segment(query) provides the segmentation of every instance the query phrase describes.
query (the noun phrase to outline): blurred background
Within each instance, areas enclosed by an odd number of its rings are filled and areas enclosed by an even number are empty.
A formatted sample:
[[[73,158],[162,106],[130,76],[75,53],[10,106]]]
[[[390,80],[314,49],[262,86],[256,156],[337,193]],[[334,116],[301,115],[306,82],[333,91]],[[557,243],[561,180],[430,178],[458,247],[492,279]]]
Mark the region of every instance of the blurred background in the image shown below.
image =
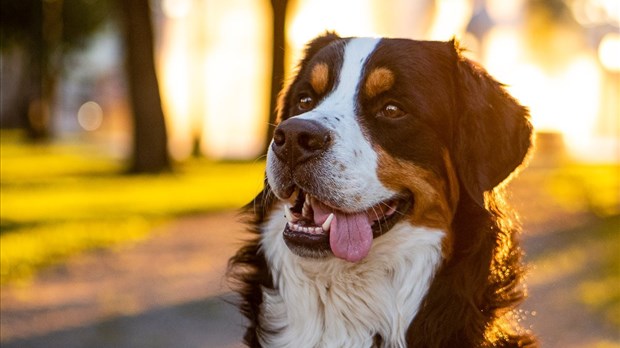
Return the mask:
[[[544,347],[620,347],[620,1],[616,0],[197,0],[2,0],[0,11],[0,161],[0,276],[1,295],[0,338],[3,347],[239,347],[243,321],[228,302],[235,301],[223,277],[228,258],[246,236],[235,212],[262,188],[265,150],[271,136],[277,92],[294,70],[306,41],[330,29],[343,36],[385,36],[432,40],[458,39],[467,49],[466,55],[484,65],[522,103],[530,108],[537,135],[537,148],[527,169],[509,185],[511,203],[522,213],[525,259],[529,262],[528,299],[513,316],[540,337]]]

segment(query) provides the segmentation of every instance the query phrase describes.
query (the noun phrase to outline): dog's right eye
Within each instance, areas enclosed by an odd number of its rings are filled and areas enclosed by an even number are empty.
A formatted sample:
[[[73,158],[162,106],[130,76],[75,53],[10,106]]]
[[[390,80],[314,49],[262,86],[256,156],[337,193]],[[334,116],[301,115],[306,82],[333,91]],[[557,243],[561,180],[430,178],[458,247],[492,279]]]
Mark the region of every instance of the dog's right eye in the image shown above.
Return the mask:
[[[301,95],[298,101],[298,108],[303,111],[306,111],[310,109],[314,106],[314,100],[312,97],[305,95]]]
[[[380,117],[391,119],[396,119],[406,115],[406,113],[403,109],[398,106],[394,104],[386,104],[377,114],[377,116]]]

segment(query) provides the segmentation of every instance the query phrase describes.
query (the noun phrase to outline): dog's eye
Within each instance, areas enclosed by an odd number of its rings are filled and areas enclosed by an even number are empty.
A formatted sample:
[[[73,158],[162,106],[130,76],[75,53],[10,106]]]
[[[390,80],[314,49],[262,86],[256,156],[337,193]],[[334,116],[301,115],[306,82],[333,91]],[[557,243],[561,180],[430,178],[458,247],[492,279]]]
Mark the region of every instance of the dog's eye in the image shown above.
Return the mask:
[[[314,100],[312,97],[308,96],[301,96],[299,99],[298,104],[298,108],[303,111],[304,111],[308,110],[314,106]]]
[[[378,112],[377,116],[392,119],[401,117],[405,115],[406,113],[399,107],[393,104],[387,104]]]

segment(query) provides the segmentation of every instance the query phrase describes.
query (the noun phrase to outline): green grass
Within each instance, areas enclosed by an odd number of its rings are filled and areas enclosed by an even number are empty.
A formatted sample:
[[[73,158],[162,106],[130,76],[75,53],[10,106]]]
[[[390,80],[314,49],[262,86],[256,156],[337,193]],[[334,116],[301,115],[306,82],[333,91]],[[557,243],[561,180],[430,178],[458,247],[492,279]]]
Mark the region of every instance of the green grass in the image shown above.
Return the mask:
[[[559,252],[570,257],[575,262],[580,251],[583,256],[583,262],[592,261],[592,272],[578,285],[577,290],[581,301],[611,324],[620,330],[620,165],[580,165],[574,164],[563,168],[555,173],[549,181],[550,193],[568,209],[587,211],[600,218],[599,222],[586,227],[578,234],[579,238],[573,242],[569,248]]]
[[[593,230],[583,232],[593,235],[589,238],[595,238],[595,242],[591,243],[591,247],[587,250],[594,253],[598,262],[598,270],[587,280],[580,284],[579,289],[581,300],[592,309],[598,312],[608,321],[613,324],[616,328],[620,329],[620,215],[607,219]]]
[[[147,237],[155,225],[177,216],[236,208],[250,201],[262,186],[264,162],[246,163],[220,163],[198,158],[178,165],[174,174],[156,175],[121,175],[125,164],[106,155],[103,150],[93,145],[72,143],[23,144],[16,134],[2,132],[0,144],[0,283],[26,279],[43,266],[63,260],[68,256],[88,249],[103,248]]]
[[[602,164],[598,165],[578,164],[572,164],[560,168],[552,173],[546,180],[551,195],[568,208],[572,210],[587,210],[599,216],[607,216],[620,214],[620,167],[616,164]]]
[[[551,277],[580,273],[586,274],[579,279],[574,289],[580,301],[620,330],[620,166],[616,164],[580,164],[572,163],[559,168],[554,168],[531,173],[526,179],[532,180],[528,184],[544,183],[541,187],[552,199],[568,211],[585,213],[593,218],[589,224],[571,232],[567,243],[546,253],[533,260],[538,269],[551,271],[540,276],[549,282],[554,281]]]

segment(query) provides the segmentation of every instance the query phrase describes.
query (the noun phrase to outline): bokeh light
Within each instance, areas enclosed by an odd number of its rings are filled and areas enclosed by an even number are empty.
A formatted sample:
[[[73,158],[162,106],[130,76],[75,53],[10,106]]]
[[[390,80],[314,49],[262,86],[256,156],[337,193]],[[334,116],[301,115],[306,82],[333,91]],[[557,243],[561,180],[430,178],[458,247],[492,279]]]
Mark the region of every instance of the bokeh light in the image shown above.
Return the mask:
[[[80,106],[77,113],[77,119],[79,124],[84,130],[89,131],[94,131],[98,129],[101,125],[103,121],[103,111],[100,105],[93,101],[88,101]]]
[[[599,58],[601,62],[605,68],[611,71],[620,72],[620,33],[607,33],[602,39],[598,49]]]

